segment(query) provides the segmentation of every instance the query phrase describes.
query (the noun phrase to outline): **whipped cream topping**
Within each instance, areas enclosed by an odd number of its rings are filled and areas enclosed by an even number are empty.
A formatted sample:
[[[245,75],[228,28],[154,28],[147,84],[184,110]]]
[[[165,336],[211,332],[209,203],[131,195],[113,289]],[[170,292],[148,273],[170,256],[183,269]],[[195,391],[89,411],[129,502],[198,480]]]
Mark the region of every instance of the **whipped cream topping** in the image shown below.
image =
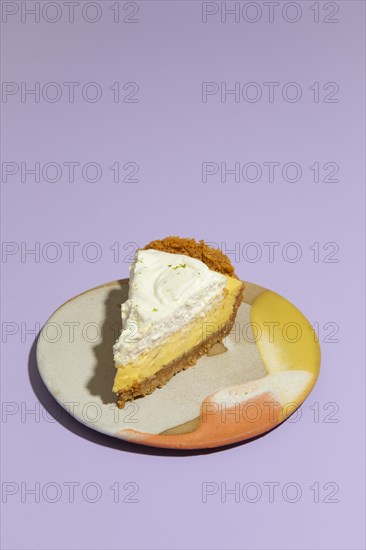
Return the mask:
[[[122,332],[113,349],[116,366],[122,366],[129,363],[148,349],[156,346],[169,335],[181,329],[190,322],[199,317],[203,317],[215,304],[222,296],[227,280],[225,276],[209,269],[207,265],[197,259],[181,254],[174,254],[151,249],[138,251],[130,268],[130,282],[128,300],[121,305],[122,325]]]

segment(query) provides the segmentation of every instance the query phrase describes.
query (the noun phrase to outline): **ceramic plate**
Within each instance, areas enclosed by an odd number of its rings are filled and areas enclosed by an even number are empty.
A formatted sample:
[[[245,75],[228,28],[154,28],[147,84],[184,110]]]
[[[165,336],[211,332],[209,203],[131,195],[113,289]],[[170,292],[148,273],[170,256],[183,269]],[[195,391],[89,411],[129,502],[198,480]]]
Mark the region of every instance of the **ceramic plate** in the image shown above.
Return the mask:
[[[129,403],[121,410],[116,407],[116,399],[111,390],[115,373],[112,348],[121,328],[120,305],[128,296],[128,279],[108,283],[80,294],[57,309],[42,329],[37,347],[37,361],[41,376],[49,391],[59,403],[78,420],[93,429],[117,438],[151,446],[179,449],[196,449],[222,446],[255,437],[270,430],[283,421],[298,408],[312,390],[318,375],[320,364],[320,351],[314,330],[300,311],[284,298],[273,292],[251,283],[245,283],[244,299],[239,309],[234,328],[221,344],[216,344],[207,356],[202,357],[195,366],[175,375],[168,384],[149,395]]]

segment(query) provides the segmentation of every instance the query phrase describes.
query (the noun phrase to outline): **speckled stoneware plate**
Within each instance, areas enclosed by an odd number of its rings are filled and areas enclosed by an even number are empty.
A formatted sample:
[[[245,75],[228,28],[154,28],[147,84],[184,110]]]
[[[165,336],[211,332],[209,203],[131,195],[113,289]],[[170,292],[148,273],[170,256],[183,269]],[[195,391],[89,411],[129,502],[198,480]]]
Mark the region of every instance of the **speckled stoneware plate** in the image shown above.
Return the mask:
[[[43,328],[37,346],[38,367],[44,383],[58,402],[79,421],[93,429],[117,438],[151,446],[179,449],[196,449],[222,446],[251,438],[268,431],[283,421],[299,407],[313,388],[320,369],[320,351],[314,330],[303,314],[284,298],[273,292],[251,283],[246,283],[244,297],[231,333],[221,344],[216,344],[207,356],[202,357],[195,366],[175,375],[168,384],[149,395],[129,403],[121,411],[115,406],[116,399],[111,390],[115,373],[112,348],[121,328],[120,305],[127,298],[128,279],[108,283],[80,294],[57,309]]]

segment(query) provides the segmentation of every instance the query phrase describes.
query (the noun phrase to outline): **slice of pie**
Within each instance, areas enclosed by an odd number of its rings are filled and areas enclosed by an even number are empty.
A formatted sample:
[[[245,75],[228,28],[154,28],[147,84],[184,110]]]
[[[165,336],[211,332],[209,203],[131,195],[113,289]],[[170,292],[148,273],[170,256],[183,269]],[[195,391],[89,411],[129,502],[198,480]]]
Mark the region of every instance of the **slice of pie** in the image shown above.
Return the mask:
[[[113,349],[115,365],[117,369],[113,390],[118,395],[118,406],[122,409],[127,401],[146,395],[165,384],[178,372],[191,366],[217,342],[221,341],[231,330],[241,301],[244,285],[237,277],[229,259],[219,250],[210,247],[201,241],[176,237],[168,237],[162,240],[152,242],[143,249],[138,250],[130,270],[129,292],[127,301],[121,306],[122,322],[122,332]]]

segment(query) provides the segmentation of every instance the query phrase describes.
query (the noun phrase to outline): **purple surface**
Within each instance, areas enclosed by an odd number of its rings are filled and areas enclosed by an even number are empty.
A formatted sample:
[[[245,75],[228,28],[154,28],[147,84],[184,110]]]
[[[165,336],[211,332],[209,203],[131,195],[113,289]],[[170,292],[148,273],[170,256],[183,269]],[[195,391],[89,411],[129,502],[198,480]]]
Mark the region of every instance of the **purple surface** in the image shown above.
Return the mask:
[[[240,3],[240,22],[230,16],[221,23],[219,1],[202,8],[201,2],[140,2],[136,16],[133,3],[120,3],[120,23],[113,22],[112,1],[76,5],[74,23],[68,23],[68,8],[61,1],[41,11],[39,24],[29,14],[22,23],[21,2],[3,2],[3,81],[8,82],[2,104],[3,120],[3,238],[2,485],[3,499],[2,544],[5,549],[240,549],[364,549],[363,528],[364,446],[363,405],[364,369],[363,350],[363,247],[364,2],[301,2],[276,5],[272,24],[265,3]],[[320,330],[322,369],[317,386],[303,406],[300,421],[290,420],[263,438],[218,452],[182,456],[121,443],[88,430],[63,413],[59,423],[41,411],[52,400],[37,376],[34,354],[34,332],[60,304],[85,289],[128,275],[128,256],[134,247],[169,234],[202,238],[231,250],[238,246],[240,258],[231,255],[240,277],[275,290],[295,303]],[[255,183],[229,176],[225,184],[217,173],[202,181],[202,166],[206,162],[226,165],[256,163],[262,167],[262,178]],[[229,94],[225,103],[217,92],[202,103],[202,82],[214,82],[213,91],[224,82],[229,90],[238,81],[242,94],[262,91],[262,98],[255,103]],[[53,182],[52,166],[36,181],[21,168],[39,162],[41,168],[53,161],[63,168],[60,180]],[[299,182],[287,181],[280,175],[284,164],[295,161],[303,172]],[[80,93],[87,82],[96,82],[102,91],[102,98],[93,104]],[[21,94],[22,81],[29,88],[40,82],[40,102]],[[128,81],[139,85],[135,104],[121,101],[134,88],[122,89]],[[93,167],[83,175],[81,168],[88,162],[97,163],[103,175],[93,183]],[[121,181],[134,167],[128,162],[139,165],[138,182]],[[280,163],[273,182],[269,181],[266,162]],[[66,82],[78,82],[73,103],[68,100]],[[71,182],[64,162],[80,162]],[[119,162],[121,170],[120,182],[114,182],[110,165]],[[295,82],[303,97],[291,103],[295,87],[282,88],[288,82]],[[128,482],[138,484],[137,502],[122,502],[135,489]],[[50,102],[57,88],[43,85],[55,81],[62,96],[58,102]],[[69,260],[66,242],[76,242],[74,262]],[[339,168],[336,182],[322,181],[334,169],[334,162]],[[110,85],[120,82],[120,101],[116,103]],[[269,102],[267,82],[276,82],[274,101]],[[215,494],[202,498],[203,484],[208,481]],[[219,10],[202,23],[202,9]],[[267,242],[279,243],[270,262]],[[286,244],[295,241],[300,261],[290,262],[295,249]],[[222,496],[237,483],[239,503],[234,495]],[[314,181],[314,162],[320,164],[320,182]],[[67,483],[76,482],[74,499],[70,498]],[[27,490],[39,486],[39,502]],[[308,88],[319,81],[319,102],[314,101],[316,88]],[[24,251],[39,246],[39,258]],[[95,88],[84,88],[84,96],[91,98]],[[278,484],[271,499],[268,482]],[[135,23],[121,22],[125,17],[139,20]],[[100,12],[100,21],[86,22]],[[111,487],[120,486],[119,499]],[[97,249],[100,260],[90,261]]]

